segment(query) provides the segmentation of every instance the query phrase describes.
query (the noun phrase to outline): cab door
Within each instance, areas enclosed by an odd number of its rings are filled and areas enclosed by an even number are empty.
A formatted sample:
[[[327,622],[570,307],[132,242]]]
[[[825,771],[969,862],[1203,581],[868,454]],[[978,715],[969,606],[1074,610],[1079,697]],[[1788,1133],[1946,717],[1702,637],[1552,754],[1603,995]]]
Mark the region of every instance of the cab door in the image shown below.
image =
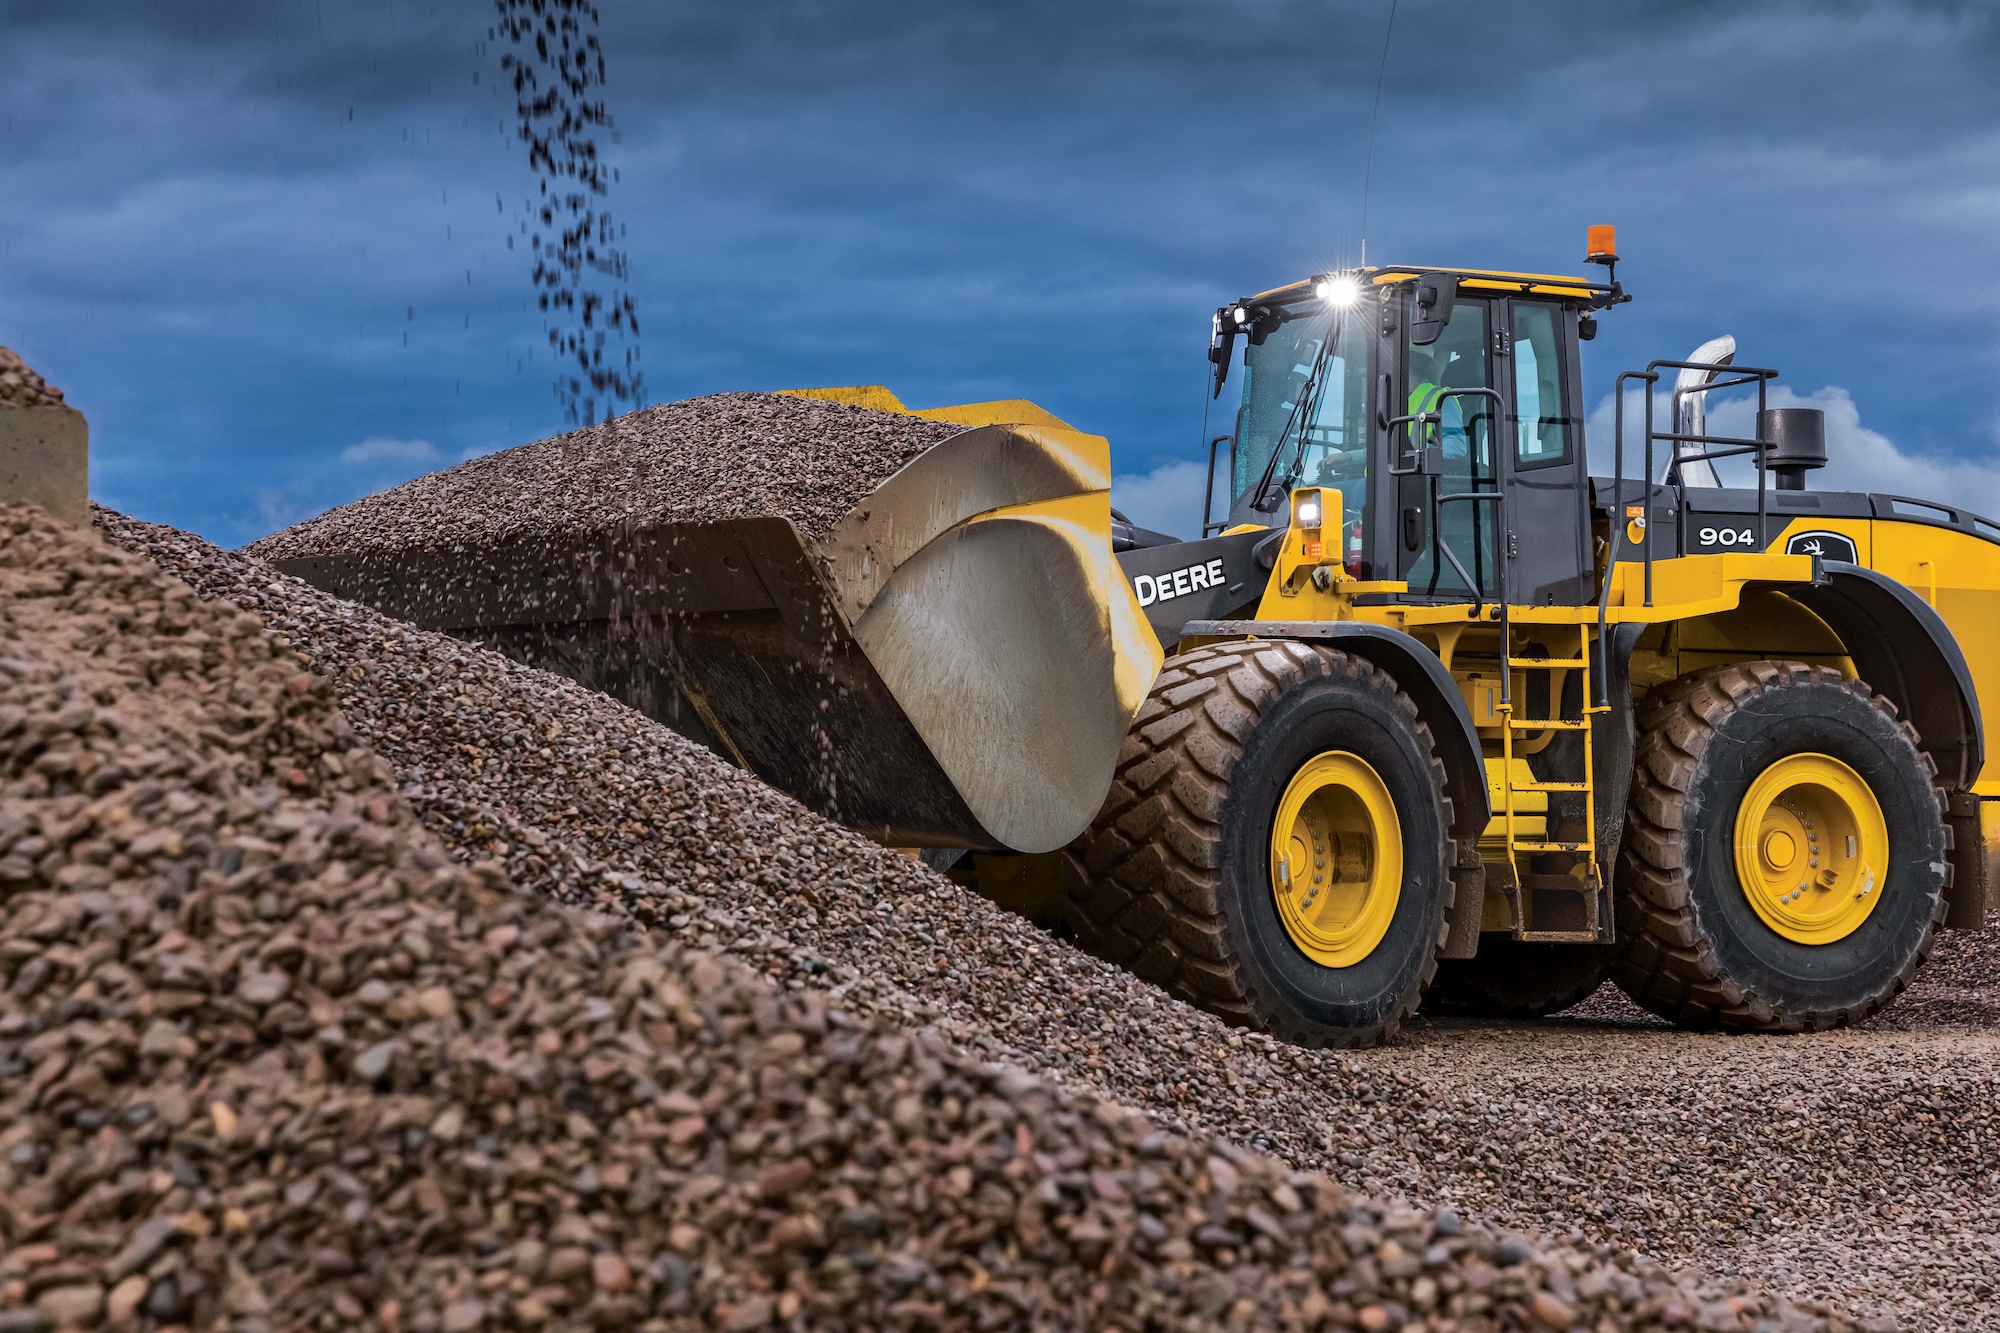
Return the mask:
[[[1590,599],[1591,591],[1575,309],[1555,301],[1459,293],[1444,331],[1427,347],[1410,342],[1406,317],[1398,351],[1402,375],[1393,410],[1399,413],[1437,412],[1443,419],[1434,429],[1439,496],[1506,493],[1504,510],[1492,501],[1449,500],[1431,509],[1431,478],[1419,475],[1395,478],[1396,505],[1391,524],[1398,578],[1406,580],[1410,600],[1455,601],[1498,597],[1498,565],[1505,563],[1507,598],[1517,605],[1578,605]],[[1400,426],[1391,432],[1387,451],[1397,466],[1409,465],[1412,437]]]
[[[1495,369],[1506,411],[1500,444],[1506,451],[1508,597],[1516,605],[1577,605],[1590,600],[1593,580],[1588,548],[1586,473],[1580,405],[1581,395],[1575,309],[1557,301],[1511,298],[1492,302],[1500,328],[1493,342]]]

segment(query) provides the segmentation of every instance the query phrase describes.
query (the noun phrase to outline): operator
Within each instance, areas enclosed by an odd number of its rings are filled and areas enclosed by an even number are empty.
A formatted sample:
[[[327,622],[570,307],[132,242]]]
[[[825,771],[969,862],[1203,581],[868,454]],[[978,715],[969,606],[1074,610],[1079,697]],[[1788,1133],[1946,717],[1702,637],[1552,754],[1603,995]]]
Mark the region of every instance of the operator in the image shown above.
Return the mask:
[[[1460,400],[1443,398],[1448,389],[1449,367],[1457,355],[1436,344],[1427,347],[1413,346],[1409,348],[1409,372],[1412,383],[1408,412],[1413,415],[1430,412],[1440,412],[1443,418],[1432,438],[1441,441],[1445,458],[1462,459],[1468,455],[1467,435]]]

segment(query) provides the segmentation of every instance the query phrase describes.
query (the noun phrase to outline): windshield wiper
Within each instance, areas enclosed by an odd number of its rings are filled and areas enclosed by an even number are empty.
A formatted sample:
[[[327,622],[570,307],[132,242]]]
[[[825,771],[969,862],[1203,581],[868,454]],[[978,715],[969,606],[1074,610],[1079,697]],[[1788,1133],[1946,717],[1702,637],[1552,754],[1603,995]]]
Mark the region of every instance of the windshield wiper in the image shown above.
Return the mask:
[[[1325,387],[1327,366],[1342,333],[1346,310],[1336,309],[1330,317],[1326,333],[1315,356],[1305,384],[1301,388],[1252,495],[1251,508],[1266,515],[1276,510],[1302,473],[1308,424],[1316,419]],[[1296,426],[1296,445],[1283,482],[1273,488],[1273,482],[1279,462],[1284,457],[1287,438],[1292,436]]]

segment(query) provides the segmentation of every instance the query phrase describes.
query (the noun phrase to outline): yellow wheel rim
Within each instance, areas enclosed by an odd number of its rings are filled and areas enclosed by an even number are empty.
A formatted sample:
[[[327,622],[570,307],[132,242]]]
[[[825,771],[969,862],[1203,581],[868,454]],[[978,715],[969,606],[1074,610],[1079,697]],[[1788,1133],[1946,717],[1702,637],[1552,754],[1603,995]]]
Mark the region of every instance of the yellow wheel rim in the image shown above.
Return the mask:
[[[1368,957],[1381,942],[1395,914],[1403,876],[1403,848],[1394,800],[1372,766],[1349,752],[1325,752],[1308,761],[1294,776],[1280,800],[1272,828],[1270,876],[1279,916],[1291,940],[1314,962],[1333,968],[1353,966]]]
[[[1766,925],[1788,940],[1811,946],[1842,940],[1862,925],[1880,900],[1889,852],[1886,822],[1872,790],[1856,772],[1836,759],[1821,754],[1798,754],[1773,763],[1753,783],[1739,809],[1735,831],[1735,859],[1739,880],[1753,909]]]

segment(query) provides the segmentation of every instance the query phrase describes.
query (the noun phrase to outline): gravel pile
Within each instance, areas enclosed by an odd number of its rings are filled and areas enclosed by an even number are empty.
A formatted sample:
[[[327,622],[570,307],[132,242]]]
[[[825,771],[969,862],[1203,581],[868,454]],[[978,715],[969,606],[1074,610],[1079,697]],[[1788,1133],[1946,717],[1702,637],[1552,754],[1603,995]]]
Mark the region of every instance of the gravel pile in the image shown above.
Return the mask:
[[[1371,1204],[1269,1157],[1161,1131],[1140,1113],[968,1055],[945,1037],[855,1015],[819,989],[770,981],[621,914],[593,913],[513,890],[497,863],[456,867],[415,819],[316,679],[250,615],[194,597],[144,563],[17,507],[0,513],[0,1122],[0,1328],[374,1329],[461,1333],[487,1328],[980,1328],[1743,1329],[1844,1333],[1851,1320],[1737,1287],[1698,1288],[1643,1259],[1600,1248],[1544,1247],[1434,1211]]]
[[[668,521],[698,522],[773,515],[789,518],[809,542],[826,534],[861,498],[906,462],[963,427],[813,399],[763,393],[726,393],[649,407],[597,426],[475,459],[342,506],[250,545],[249,553],[268,560],[332,554],[365,556],[409,549],[481,548],[501,539],[546,537],[566,541],[631,525]]]
[[[1363,1053],[1310,1053],[1234,1032],[894,855],[829,825],[646,718],[564,680],[339,601],[187,535],[99,513],[109,533],[215,595],[256,611],[332,678],[355,728],[400,769],[405,791],[462,860],[500,859],[520,882],[633,916],[697,947],[733,956],[785,986],[821,985],[856,1016],[926,1022],[971,1056],[1036,1068],[1071,1088],[1143,1107],[1164,1127],[1246,1143],[1374,1197],[1431,1199],[1552,1235],[1571,1231],[1724,1270],[1777,1273],[1790,1292],[1899,1313],[1923,1328],[1999,1315],[1985,1259],[2000,1161],[1994,1111],[2000,1040],[1961,1027],[1741,1039],[1674,1033],[1615,1005],[1591,1021],[1528,1026],[1421,1020],[1394,1047]]]
[[[34,407],[63,405],[63,391],[47,384],[39,374],[27,366],[18,354],[8,348],[0,347],[0,406]]]

